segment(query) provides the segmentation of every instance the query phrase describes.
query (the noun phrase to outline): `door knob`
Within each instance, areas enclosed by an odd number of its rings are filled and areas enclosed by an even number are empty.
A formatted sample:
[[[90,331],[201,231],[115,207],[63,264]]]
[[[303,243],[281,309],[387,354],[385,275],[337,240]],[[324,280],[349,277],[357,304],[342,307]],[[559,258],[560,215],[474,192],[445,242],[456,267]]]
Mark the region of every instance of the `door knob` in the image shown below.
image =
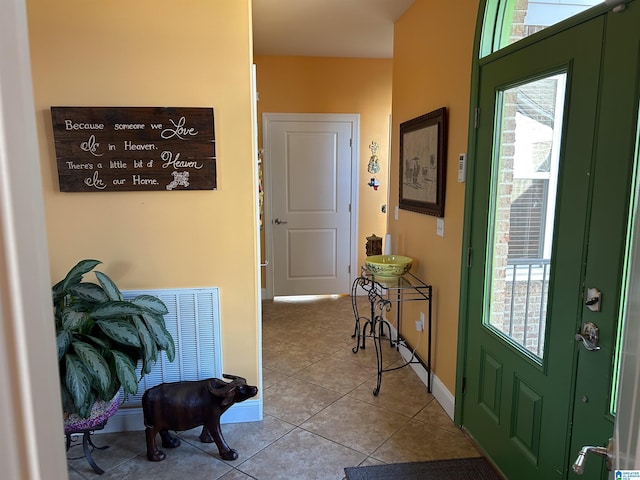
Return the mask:
[[[582,333],[578,333],[574,336],[576,340],[582,342],[583,346],[589,351],[597,351],[601,349],[598,345],[599,339],[599,328],[593,323],[590,322],[583,324]]]
[[[579,475],[582,475],[584,471],[584,467],[586,460],[586,456],[590,453],[605,457],[607,461],[607,466],[608,470],[612,470],[614,451],[614,439],[610,437],[607,447],[591,446],[586,446],[582,447],[575,462],[572,467],[574,472]]]
[[[287,221],[283,221],[278,218],[277,217],[274,221],[274,223],[278,225],[282,224],[286,224],[288,223]]]

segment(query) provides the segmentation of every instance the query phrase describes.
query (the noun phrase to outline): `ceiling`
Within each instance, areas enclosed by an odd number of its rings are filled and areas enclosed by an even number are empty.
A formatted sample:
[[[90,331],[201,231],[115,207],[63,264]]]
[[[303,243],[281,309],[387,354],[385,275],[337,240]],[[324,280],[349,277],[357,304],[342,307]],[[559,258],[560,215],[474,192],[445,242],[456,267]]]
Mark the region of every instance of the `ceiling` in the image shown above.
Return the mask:
[[[395,21],[413,4],[415,0],[252,0],[253,6],[254,55],[320,56],[337,57],[391,58],[393,54],[393,26]]]

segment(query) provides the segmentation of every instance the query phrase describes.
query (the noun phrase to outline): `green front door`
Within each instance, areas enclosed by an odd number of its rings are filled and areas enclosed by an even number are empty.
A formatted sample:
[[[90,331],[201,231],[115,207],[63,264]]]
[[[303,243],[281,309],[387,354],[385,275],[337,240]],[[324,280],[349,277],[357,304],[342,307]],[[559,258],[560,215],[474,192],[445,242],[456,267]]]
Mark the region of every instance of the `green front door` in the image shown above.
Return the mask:
[[[619,13],[612,13],[607,16],[598,107],[597,129],[592,141],[595,161],[592,169],[594,180],[591,198],[590,227],[586,237],[587,249],[584,277],[585,287],[597,287],[603,292],[602,309],[598,313],[583,307],[581,323],[593,322],[600,328],[601,348],[598,352],[590,352],[578,347],[578,353],[569,460],[573,462],[582,447],[588,445],[606,446],[612,435],[615,409],[616,380],[614,373],[620,360],[619,355],[621,325],[619,321],[625,293],[623,281],[628,267],[624,248],[630,234],[627,223],[629,216],[629,205],[637,203],[631,196],[633,184],[637,196],[638,169],[638,130],[640,87],[640,2],[636,0]],[[608,479],[606,463],[601,457],[588,456],[586,460],[583,476],[578,476],[570,469],[569,479]],[[624,418],[616,418],[621,422],[629,421]]]
[[[508,478],[515,480],[564,479],[574,476],[571,466],[582,445],[605,444],[614,429],[610,406],[616,335],[624,260],[637,114],[640,6],[637,0],[620,13],[603,14],[523,47],[484,60],[479,69],[479,106],[473,169],[467,192],[468,267],[463,274],[463,332],[460,345],[463,350],[461,422]],[[599,349],[588,350],[591,338],[579,342],[576,337],[588,322],[599,328]],[[606,478],[601,460],[588,458],[583,478]]]

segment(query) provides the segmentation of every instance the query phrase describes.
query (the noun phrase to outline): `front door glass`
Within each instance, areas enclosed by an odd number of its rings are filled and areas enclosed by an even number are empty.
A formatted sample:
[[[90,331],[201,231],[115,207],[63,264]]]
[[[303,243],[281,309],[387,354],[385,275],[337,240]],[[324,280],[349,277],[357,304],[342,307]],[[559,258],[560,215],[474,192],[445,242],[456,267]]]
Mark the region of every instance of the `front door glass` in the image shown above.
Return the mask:
[[[555,0],[551,2],[547,0],[489,0],[486,4],[485,22],[482,41],[481,56],[487,55],[503,48],[544,29],[576,15],[602,2],[602,0]]]
[[[487,270],[485,308],[485,325],[517,347],[539,360],[543,359],[548,297],[559,159],[559,150],[566,77],[566,73],[560,73],[499,91],[497,101],[499,112],[496,118],[499,124],[495,130],[499,137],[496,142],[491,200],[491,220],[488,235],[490,269]]]

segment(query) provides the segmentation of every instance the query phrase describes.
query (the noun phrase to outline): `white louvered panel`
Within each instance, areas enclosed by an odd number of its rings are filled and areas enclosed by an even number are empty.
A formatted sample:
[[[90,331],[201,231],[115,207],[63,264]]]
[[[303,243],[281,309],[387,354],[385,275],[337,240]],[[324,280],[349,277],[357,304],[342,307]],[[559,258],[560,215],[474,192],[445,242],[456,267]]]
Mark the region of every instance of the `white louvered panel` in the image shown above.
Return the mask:
[[[216,287],[206,289],[187,289],[122,291],[123,297],[130,299],[143,294],[156,296],[165,303],[169,312],[165,317],[166,328],[173,337],[176,345],[176,353],[174,362],[169,362],[163,352],[149,374],[140,381],[137,394],[128,397],[122,407],[140,407],[142,396],[147,389],[162,383],[186,380],[196,380],[213,377],[222,377],[221,362],[219,307],[219,291]],[[139,364],[136,372],[140,377],[141,367]]]

